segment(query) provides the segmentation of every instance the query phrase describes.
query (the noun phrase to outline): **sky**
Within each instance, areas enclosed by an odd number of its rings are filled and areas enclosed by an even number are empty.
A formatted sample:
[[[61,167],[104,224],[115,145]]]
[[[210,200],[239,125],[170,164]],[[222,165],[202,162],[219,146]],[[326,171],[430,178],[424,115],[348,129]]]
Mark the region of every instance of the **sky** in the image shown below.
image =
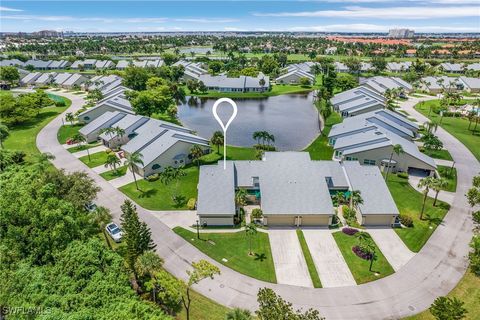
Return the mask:
[[[43,30],[90,32],[152,32],[175,31],[297,31],[342,32],[386,32],[390,29],[400,27],[411,28],[418,32],[480,32],[480,0],[330,0],[264,1],[230,0],[216,1],[73,1],[68,0],[58,1],[2,1],[0,3],[0,32],[29,32]]]

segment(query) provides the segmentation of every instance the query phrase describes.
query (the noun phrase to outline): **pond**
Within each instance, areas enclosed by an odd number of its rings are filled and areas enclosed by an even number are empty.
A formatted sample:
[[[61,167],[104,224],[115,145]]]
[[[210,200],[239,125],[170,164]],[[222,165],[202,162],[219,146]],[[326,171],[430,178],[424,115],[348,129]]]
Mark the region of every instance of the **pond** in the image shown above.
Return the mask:
[[[296,94],[282,95],[258,99],[232,99],[236,102],[238,109],[237,116],[228,129],[227,136],[227,143],[231,145],[249,147],[256,144],[251,135],[256,131],[266,131],[274,135],[276,149],[284,151],[288,150],[297,151],[304,149],[317,137],[320,131],[319,126],[318,113],[313,103],[313,93],[307,94]],[[212,108],[216,98],[193,98],[187,97],[188,102],[178,107],[178,118],[184,126],[196,131],[199,136],[210,139],[214,131],[221,130],[220,126],[214,118],[212,112]],[[232,107],[227,104],[223,104],[216,108],[220,117],[225,124],[232,113]],[[190,99],[196,99],[198,104],[193,104]]]

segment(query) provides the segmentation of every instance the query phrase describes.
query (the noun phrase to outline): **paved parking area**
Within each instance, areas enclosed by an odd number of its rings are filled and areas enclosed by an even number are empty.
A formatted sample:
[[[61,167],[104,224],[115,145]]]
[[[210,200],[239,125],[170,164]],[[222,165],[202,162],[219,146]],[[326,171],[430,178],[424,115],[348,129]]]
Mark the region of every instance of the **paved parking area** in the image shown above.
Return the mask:
[[[330,230],[306,229],[303,233],[321,281],[322,287],[326,288],[330,287],[355,286],[356,282],[341,253],[332,235]]]
[[[272,254],[276,273],[277,283],[308,287],[313,287],[313,286],[303,253],[295,230],[289,229],[281,229],[273,230],[268,230]]]
[[[375,242],[383,254],[391,265],[396,272],[407,263],[410,259],[414,257],[415,253],[409,250],[408,248],[392,228],[369,228],[367,231],[372,237]]]

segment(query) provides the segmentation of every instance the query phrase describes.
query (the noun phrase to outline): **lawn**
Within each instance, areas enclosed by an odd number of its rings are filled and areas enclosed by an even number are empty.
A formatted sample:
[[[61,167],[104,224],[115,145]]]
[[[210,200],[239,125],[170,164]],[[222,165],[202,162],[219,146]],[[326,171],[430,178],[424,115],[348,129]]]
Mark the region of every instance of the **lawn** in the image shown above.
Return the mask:
[[[66,106],[62,107],[56,107],[54,106],[41,109],[38,116],[30,121],[10,127],[10,135],[3,143],[5,149],[18,150],[24,151],[27,155],[27,160],[31,155],[38,154],[39,152],[36,146],[36,137],[42,128],[48,124],[52,119],[56,117],[64,111],[71,105],[71,101],[65,98]]]
[[[478,319],[478,315],[480,314],[480,277],[475,276],[475,274],[468,269],[466,273],[457,285],[447,296],[450,297],[455,297],[464,302],[464,307],[468,312],[466,316],[465,320],[471,320]],[[425,311],[414,316],[408,317],[404,320],[433,320],[435,319],[428,310]]]
[[[254,255],[249,256],[249,246],[247,237],[244,231],[232,233],[203,233],[199,235],[201,239],[197,239],[196,233],[187,230],[180,227],[177,227],[172,230],[201,251],[220,263],[234,270],[251,277],[268,282],[276,283],[276,276],[270,246],[268,233],[258,232],[252,240],[252,250]]]
[[[190,310],[190,319],[201,320],[224,320],[226,313],[230,311],[230,309],[213,301],[206,297],[200,294],[195,291],[191,290],[190,292],[192,300]],[[182,311],[174,317],[179,320],[186,320],[187,318],[186,313],[184,308],[182,306]],[[203,281],[210,281],[207,279]]]
[[[272,85],[271,90],[266,90],[263,92],[223,92],[211,91],[204,93],[196,92],[198,93],[192,94],[186,87],[185,89],[187,96],[192,96],[216,98],[260,98],[280,95],[285,94],[303,93],[307,93],[315,89],[317,87],[315,86],[285,85]]]
[[[312,257],[304,236],[302,230],[297,229],[296,231],[302,250],[303,254],[305,258],[308,270],[314,287],[317,288],[321,288],[322,286],[321,282]]]
[[[79,158],[79,160],[85,163],[88,167],[92,168],[97,167],[106,163],[107,158],[108,154],[104,151],[101,151],[96,153],[90,154],[90,158],[88,155],[82,156],[84,157]]]
[[[444,149],[440,150],[433,150],[421,148],[421,152],[435,159],[439,159],[453,161],[453,159],[448,150]]]
[[[444,129],[454,136],[468,148],[476,158],[480,161],[480,126],[477,127],[476,131],[468,130],[469,122],[466,118],[452,117],[443,117],[442,121],[440,125]],[[435,122],[440,123],[440,116],[432,111],[429,116],[430,107],[434,106],[439,105],[439,100],[430,100],[417,105],[415,109],[430,119]],[[473,122],[470,128],[473,128],[475,124]],[[463,102],[467,102],[469,100],[463,100]]]
[[[256,150],[253,148],[239,147],[231,146],[227,146],[227,160],[255,160]],[[223,161],[223,146],[218,147],[216,146],[212,146],[212,151],[210,154],[206,155],[201,158],[201,165],[215,163],[218,161]],[[217,152],[218,149],[218,154]]]
[[[61,126],[57,134],[57,138],[60,144],[65,144],[67,140],[67,139],[71,138],[78,133],[78,131],[84,126],[80,124],[76,124],[72,125],[70,124],[66,124],[62,126]]]
[[[427,241],[436,228],[442,221],[449,209],[449,205],[441,201],[437,200],[437,206],[433,208],[433,199],[427,198],[423,220],[419,220],[423,199],[423,195],[410,186],[407,179],[399,177],[396,175],[389,175],[387,183],[390,191],[401,214],[410,216],[413,220],[414,226],[410,228],[398,228],[394,229],[410,250],[417,253]]]
[[[154,210],[186,210],[188,199],[197,197],[198,171],[197,166],[190,166],[185,169],[186,176],[179,179],[177,183],[173,182],[167,185],[161,182],[160,179],[155,181],[139,180],[138,183],[140,190],[137,190],[134,182],[121,187],[118,189],[121,191],[145,209]],[[185,197],[184,203],[180,206],[175,205],[172,199],[173,195],[181,195]]]
[[[100,145],[98,142],[92,142],[94,143],[86,144],[76,145],[76,144],[72,147],[67,149],[70,153],[74,153],[85,150],[90,149],[96,147]]]
[[[352,251],[352,247],[357,246],[358,242],[355,236],[351,236],[346,234],[341,231],[339,231],[332,234],[353,276],[358,284],[360,284],[376,280],[387,276],[395,272],[375,243],[377,259],[373,263],[372,271],[369,271],[370,261],[360,258]]]
[[[450,192],[454,192],[456,191],[457,183],[457,173],[456,168],[453,168],[449,166],[439,166],[441,165],[437,166],[437,169],[441,177],[445,179],[447,181],[447,185],[443,190]]]
[[[126,167],[128,166],[122,166],[118,168],[116,169],[118,170],[112,170],[104,172],[100,174],[104,179],[108,181],[109,180],[115,179],[122,176],[126,174],[128,168]]]
[[[327,119],[324,128],[322,132],[304,151],[309,152],[312,160],[331,160],[333,155],[333,147],[328,145],[328,135],[330,131],[332,126],[343,121],[341,117],[338,113],[332,113]]]

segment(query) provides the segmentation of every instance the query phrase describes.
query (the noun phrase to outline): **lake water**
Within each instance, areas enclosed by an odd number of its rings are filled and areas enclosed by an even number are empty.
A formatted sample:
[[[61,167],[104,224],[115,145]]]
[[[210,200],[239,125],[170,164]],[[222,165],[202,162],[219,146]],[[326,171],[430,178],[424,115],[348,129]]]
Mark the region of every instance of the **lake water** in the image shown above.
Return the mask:
[[[259,99],[232,99],[237,103],[238,111],[236,118],[229,127],[227,133],[227,144],[232,145],[249,147],[255,144],[251,134],[256,131],[267,131],[275,136],[275,146],[280,150],[300,151],[319,135],[319,126],[318,113],[313,104],[313,93],[309,94],[300,94],[282,95]],[[210,139],[214,131],[223,130],[214,118],[212,112],[212,108],[216,99],[210,98],[197,99],[198,103],[195,105],[187,102],[178,107],[178,118],[184,126],[196,131],[199,136]],[[225,103],[220,105],[217,109],[219,116],[226,122],[232,113],[231,105]]]

